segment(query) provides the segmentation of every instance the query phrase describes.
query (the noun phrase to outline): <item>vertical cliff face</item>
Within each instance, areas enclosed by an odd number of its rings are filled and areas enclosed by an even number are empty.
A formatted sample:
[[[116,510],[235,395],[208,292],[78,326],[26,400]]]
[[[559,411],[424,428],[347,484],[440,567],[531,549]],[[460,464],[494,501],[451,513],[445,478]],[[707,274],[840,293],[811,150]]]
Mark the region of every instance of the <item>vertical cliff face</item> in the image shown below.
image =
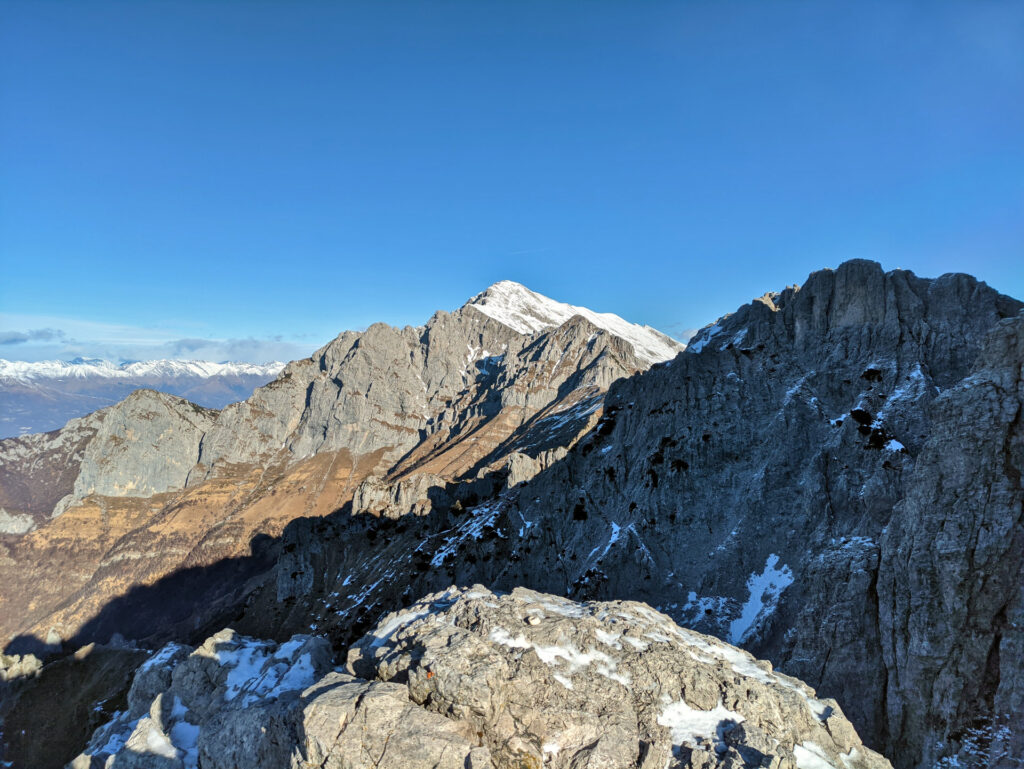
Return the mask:
[[[938,397],[931,408],[932,427],[882,540],[878,584],[882,645],[889,674],[887,714],[900,741],[897,749],[923,765],[931,765],[948,752],[957,753],[962,766],[1016,767],[1024,753],[1024,731],[1020,728],[1024,702],[1024,494],[1021,481],[1024,470],[1024,316],[1000,322],[986,341],[973,373]]]

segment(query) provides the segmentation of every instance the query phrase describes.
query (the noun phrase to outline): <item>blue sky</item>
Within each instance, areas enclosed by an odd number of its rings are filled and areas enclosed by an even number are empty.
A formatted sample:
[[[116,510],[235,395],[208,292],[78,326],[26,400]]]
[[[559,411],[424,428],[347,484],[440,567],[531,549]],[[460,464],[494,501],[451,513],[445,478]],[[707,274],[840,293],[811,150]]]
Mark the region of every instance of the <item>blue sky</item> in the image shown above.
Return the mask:
[[[421,324],[434,309],[453,309],[497,279],[514,279],[550,296],[682,334],[771,289],[802,281],[810,271],[861,256],[930,276],[949,271],[970,271],[1004,292],[1024,297],[1024,4],[1016,2],[477,2],[8,2],[0,13],[0,357],[27,359],[84,355],[261,359],[304,355],[342,330],[374,322]]]

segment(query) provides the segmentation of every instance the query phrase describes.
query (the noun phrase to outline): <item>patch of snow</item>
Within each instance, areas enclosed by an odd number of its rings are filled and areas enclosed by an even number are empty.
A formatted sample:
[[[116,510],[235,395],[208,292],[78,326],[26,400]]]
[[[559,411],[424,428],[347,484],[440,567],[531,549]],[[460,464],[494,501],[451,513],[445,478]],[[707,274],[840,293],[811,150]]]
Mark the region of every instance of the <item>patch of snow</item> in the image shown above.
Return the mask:
[[[747,581],[749,596],[742,608],[739,616],[730,624],[729,641],[734,644],[742,643],[759,620],[774,611],[780,595],[793,581],[792,570],[786,565],[776,568],[780,558],[772,553],[768,557],[764,568],[760,574],[752,574]]]
[[[444,561],[458,550],[459,545],[469,539],[479,540],[485,528],[496,519],[501,510],[497,503],[482,505],[472,509],[468,520],[461,523],[456,529],[454,535],[446,539],[445,544],[436,551],[430,562],[432,566],[438,567],[443,565]]]
[[[281,646],[288,655],[282,655],[282,648],[273,654],[268,653],[273,646],[273,642],[242,639],[238,645],[230,649],[218,649],[214,655],[220,665],[229,669],[225,682],[224,700],[231,701],[243,694],[242,701],[244,707],[263,699],[276,699],[288,692],[305,689],[313,683],[315,675],[310,653],[302,654],[296,659],[292,659],[303,642],[297,638]]]
[[[152,754],[165,758],[174,760],[178,759],[178,751],[167,737],[153,724],[147,731],[146,740],[147,751]]]
[[[889,451],[894,452],[898,452],[906,450],[904,445],[900,442],[894,439],[890,439],[885,445],[884,448]]]
[[[621,635],[616,633],[610,633],[598,627],[595,631],[595,635],[600,643],[601,643],[616,649],[621,649],[622,647],[619,641]]]
[[[632,637],[623,635],[622,640],[628,643],[638,651],[643,651],[647,649],[649,645],[646,641]]]
[[[597,673],[624,686],[630,686],[630,676],[616,672],[617,661],[603,652],[593,649],[587,652],[581,651],[569,645],[539,645],[521,635],[513,637],[503,628],[493,628],[489,635],[492,641],[511,648],[532,649],[541,662],[549,666],[566,665],[570,674],[592,665]]]
[[[740,344],[745,337],[748,329],[744,328],[734,336],[732,340],[721,347],[719,351],[723,351],[727,350],[730,345],[737,346]]]
[[[611,521],[611,533],[608,541],[597,560],[603,559],[607,554],[612,546],[619,540],[621,528],[617,523]],[[600,547],[599,545],[593,549],[588,556],[588,561]]]
[[[382,625],[378,626],[373,632],[374,639],[371,643],[372,648],[380,647],[385,643],[401,628],[434,613],[433,609],[429,607],[425,607],[417,609],[399,613]]]
[[[567,689],[572,690],[574,687],[572,681],[568,678],[560,674],[554,673],[553,677],[556,681]]]
[[[816,743],[807,741],[795,746],[793,749],[794,757],[796,761],[797,769],[836,769],[835,765],[830,761],[825,753]]]
[[[184,648],[179,644],[172,642],[167,644],[152,655],[140,666],[137,672],[142,673],[157,667],[165,666],[178,650]]]
[[[171,727],[169,736],[174,746],[181,751],[184,769],[198,769],[198,740],[201,728],[186,721],[180,721]]]
[[[656,722],[669,729],[673,745],[682,746],[699,747],[702,743],[714,745],[722,742],[725,728],[742,722],[746,719],[741,715],[724,707],[721,700],[714,709],[706,711],[691,708],[683,699],[666,704]]]

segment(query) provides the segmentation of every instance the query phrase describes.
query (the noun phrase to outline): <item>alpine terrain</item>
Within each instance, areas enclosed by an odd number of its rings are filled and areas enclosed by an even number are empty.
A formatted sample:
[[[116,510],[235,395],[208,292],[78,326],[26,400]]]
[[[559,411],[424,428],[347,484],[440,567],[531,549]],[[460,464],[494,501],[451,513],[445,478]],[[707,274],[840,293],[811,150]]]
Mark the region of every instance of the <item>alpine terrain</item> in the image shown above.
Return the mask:
[[[115,364],[105,360],[76,358],[70,361],[51,361],[31,362],[0,360],[0,438],[57,430],[70,420],[116,403],[138,388],[150,388],[180,396],[206,407],[219,408],[249,396],[255,388],[272,380],[283,367],[283,363],[252,364],[244,363],[215,363],[204,361],[155,360]]]
[[[420,326],[345,332],[243,400],[216,410],[146,388],[53,431],[0,440],[0,628],[7,642],[0,664],[3,760],[16,767],[258,767],[770,767],[777,769],[1020,767],[1024,755],[1024,304],[962,273],[929,279],[857,259],[762,296],[703,329],[686,346],[648,327],[558,302],[506,280]]]

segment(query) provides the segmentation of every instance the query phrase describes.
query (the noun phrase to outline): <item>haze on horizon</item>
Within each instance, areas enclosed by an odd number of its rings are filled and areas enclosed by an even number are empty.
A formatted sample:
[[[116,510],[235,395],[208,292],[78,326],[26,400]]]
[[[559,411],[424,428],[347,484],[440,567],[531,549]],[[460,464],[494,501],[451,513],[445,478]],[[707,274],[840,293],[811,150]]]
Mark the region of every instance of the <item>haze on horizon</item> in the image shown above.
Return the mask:
[[[0,49],[0,358],[192,358],[261,361],[303,357],[343,330],[373,323],[422,324],[436,309],[453,309],[494,282],[510,278],[557,300],[619,315],[681,337],[765,291],[803,280],[809,272],[860,256],[929,276],[968,271],[1011,296],[1024,297],[1024,5],[1009,3],[768,3],[738,7],[732,3],[376,3],[15,2],[4,4]]]

